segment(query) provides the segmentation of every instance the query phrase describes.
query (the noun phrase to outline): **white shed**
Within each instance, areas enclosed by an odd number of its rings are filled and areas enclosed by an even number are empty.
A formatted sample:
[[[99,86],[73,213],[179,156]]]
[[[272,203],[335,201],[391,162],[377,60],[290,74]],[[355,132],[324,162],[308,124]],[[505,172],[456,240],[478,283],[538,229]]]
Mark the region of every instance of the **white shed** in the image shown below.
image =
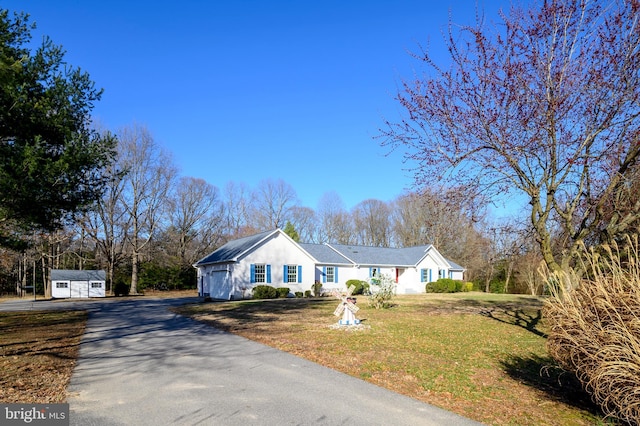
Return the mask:
[[[106,274],[104,270],[51,270],[51,293],[53,298],[78,298],[105,297],[106,279]]]

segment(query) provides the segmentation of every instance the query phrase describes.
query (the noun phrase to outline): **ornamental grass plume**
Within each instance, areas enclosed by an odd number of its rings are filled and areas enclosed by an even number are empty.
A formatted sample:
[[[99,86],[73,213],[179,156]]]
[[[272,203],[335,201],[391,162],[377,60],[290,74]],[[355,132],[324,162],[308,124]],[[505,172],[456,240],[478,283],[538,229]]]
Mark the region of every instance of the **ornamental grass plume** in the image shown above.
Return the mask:
[[[547,346],[549,353],[563,368],[574,372],[584,388],[607,415],[616,417],[632,424],[640,424],[640,249],[637,236],[628,239],[624,250],[618,246],[606,247],[600,252],[585,249],[581,261],[582,276],[573,272],[562,277],[549,275],[550,282],[572,282],[574,289],[565,291],[551,289],[551,296],[545,304],[544,316],[550,328]]]

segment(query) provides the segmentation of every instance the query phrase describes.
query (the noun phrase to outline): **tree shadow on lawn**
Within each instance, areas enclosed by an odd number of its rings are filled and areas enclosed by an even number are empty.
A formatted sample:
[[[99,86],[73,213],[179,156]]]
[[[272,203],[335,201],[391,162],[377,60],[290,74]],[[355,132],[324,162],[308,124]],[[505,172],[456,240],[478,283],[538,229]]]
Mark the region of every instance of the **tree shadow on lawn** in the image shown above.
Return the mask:
[[[487,308],[480,311],[480,315],[490,318],[503,323],[517,326],[525,329],[540,337],[547,338],[547,334],[537,328],[542,318],[542,310],[538,309],[529,311],[525,311],[524,309],[520,309],[505,307],[501,307],[497,308]]]
[[[562,369],[550,356],[542,357],[535,354],[528,357],[510,356],[500,362],[505,371],[511,378],[545,393],[550,400],[566,404],[589,413],[595,417],[603,419],[604,415],[598,406],[583,389],[579,381],[574,374]],[[622,425],[613,419],[603,420],[603,424]]]

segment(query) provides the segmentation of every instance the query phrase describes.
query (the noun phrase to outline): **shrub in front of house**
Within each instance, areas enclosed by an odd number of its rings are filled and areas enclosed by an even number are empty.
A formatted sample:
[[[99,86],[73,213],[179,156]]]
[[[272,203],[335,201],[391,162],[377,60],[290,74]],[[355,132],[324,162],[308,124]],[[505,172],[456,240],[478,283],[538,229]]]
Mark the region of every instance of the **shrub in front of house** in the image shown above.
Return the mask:
[[[278,287],[277,289],[276,287],[277,297],[278,298],[287,298],[290,292],[290,288],[286,287]]]
[[[322,283],[321,283],[318,281],[317,281],[313,284],[312,288],[314,297],[320,297],[321,295],[322,287]]]
[[[296,298],[302,298],[304,295],[304,293],[300,291],[297,291],[294,293]]]
[[[474,290],[474,283],[472,282],[464,282],[462,286],[462,292],[470,292]]]
[[[278,293],[275,287],[264,285],[258,285],[253,288],[253,299],[273,299],[277,298]]]
[[[354,293],[353,291],[352,295],[358,295],[369,294],[369,283],[365,281],[353,279],[346,281],[346,285],[347,289],[351,287],[352,285],[355,286]]]
[[[463,281],[446,278],[441,278],[436,281],[427,283],[424,290],[428,293],[450,293],[461,292],[465,288],[465,284]]]
[[[392,307],[392,300],[395,295],[396,287],[395,281],[392,277],[383,274],[383,275],[375,278],[377,283],[372,286],[373,290],[368,296],[370,306],[376,309],[384,309]]]
[[[305,290],[304,295],[305,298],[309,298],[313,295],[312,294],[311,290]]]

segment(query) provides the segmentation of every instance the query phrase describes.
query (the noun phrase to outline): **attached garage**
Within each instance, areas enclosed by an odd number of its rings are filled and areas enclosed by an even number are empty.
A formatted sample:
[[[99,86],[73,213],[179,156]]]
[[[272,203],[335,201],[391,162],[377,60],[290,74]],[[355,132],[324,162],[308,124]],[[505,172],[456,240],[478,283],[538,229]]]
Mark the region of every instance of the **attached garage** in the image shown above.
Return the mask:
[[[51,289],[53,298],[78,298],[105,297],[106,279],[106,273],[102,270],[51,270]]]

